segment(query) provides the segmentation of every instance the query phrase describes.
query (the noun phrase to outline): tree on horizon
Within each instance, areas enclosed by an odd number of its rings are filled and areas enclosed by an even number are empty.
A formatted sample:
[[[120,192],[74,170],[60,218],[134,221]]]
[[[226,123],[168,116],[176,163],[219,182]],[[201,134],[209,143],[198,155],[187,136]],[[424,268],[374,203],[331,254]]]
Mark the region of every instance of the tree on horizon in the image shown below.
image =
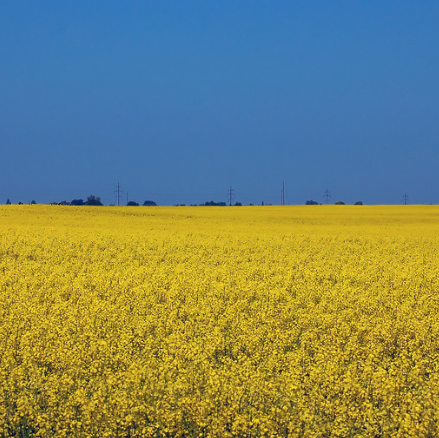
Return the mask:
[[[99,196],[91,195],[87,197],[87,201],[83,204],[85,205],[98,206],[102,206],[103,204]]]

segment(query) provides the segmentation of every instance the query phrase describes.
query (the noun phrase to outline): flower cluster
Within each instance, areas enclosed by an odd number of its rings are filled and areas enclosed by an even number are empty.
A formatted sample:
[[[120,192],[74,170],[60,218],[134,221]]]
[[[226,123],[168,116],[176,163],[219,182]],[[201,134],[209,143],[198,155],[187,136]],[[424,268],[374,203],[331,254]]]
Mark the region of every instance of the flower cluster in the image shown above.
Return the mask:
[[[170,207],[146,208],[35,206],[0,206],[0,436],[115,437],[378,437],[420,437],[439,436],[439,208],[434,206],[353,207],[349,206],[285,207]]]

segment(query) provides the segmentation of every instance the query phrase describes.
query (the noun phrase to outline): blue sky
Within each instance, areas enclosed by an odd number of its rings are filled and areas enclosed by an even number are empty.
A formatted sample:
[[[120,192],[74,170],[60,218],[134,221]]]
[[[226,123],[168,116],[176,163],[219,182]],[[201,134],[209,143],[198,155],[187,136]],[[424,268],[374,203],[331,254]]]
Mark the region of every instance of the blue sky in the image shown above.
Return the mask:
[[[349,204],[361,200],[368,204],[398,204],[406,192],[410,203],[439,203],[439,1],[337,1],[257,1],[162,0],[124,1],[36,1],[4,0],[0,1],[0,140],[2,169],[0,173],[0,203],[68,201],[94,194],[106,204],[115,203],[114,189],[119,181],[124,197],[141,203],[149,198],[163,205],[227,200],[228,187],[233,187],[236,201],[244,203],[279,203],[283,180],[286,188],[286,204],[302,204],[310,198],[322,203],[325,188],[332,193],[331,203],[341,200]]]

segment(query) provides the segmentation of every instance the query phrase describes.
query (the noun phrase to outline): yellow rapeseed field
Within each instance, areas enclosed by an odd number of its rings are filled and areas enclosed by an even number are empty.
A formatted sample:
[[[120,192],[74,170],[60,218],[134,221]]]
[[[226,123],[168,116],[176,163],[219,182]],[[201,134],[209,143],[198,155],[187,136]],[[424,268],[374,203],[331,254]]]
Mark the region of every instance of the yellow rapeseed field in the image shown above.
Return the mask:
[[[0,437],[430,437],[439,435],[439,206],[151,207],[10,206],[0,206]]]

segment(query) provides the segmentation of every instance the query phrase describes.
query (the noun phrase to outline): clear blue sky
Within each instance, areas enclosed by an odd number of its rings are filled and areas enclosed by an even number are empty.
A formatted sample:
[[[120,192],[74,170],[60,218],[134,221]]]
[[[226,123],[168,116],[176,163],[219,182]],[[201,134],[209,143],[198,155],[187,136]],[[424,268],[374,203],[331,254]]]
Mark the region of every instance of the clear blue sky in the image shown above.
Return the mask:
[[[282,181],[286,181],[286,203],[301,204],[310,199],[322,202],[325,189],[331,191],[331,201],[399,204],[406,192],[410,203],[439,203],[439,1],[415,1],[239,0],[45,1],[1,0],[0,5],[0,145],[1,151],[0,202],[52,202],[97,195],[106,204],[115,203],[114,190],[118,181],[130,199],[141,203],[149,198],[163,205],[227,200],[228,187],[234,187],[235,200],[244,203],[279,203]]]

